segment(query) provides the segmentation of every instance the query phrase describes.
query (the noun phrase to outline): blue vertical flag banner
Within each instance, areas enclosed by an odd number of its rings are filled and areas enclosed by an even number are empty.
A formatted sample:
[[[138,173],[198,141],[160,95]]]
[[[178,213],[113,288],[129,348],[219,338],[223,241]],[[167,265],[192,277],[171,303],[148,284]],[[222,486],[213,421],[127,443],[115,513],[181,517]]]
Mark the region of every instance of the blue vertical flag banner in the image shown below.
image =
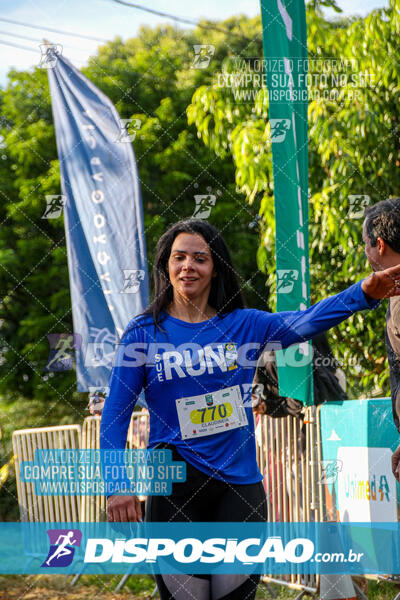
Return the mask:
[[[116,345],[130,319],[142,312],[148,303],[148,276],[143,215],[139,179],[133,149],[123,122],[111,101],[63,56],[56,54],[48,71],[60,169],[73,318],[77,381],[78,392],[86,392],[107,386],[111,370]]]
[[[269,122],[273,164],[276,234],[277,311],[302,310],[309,306],[310,298],[308,232],[308,142],[307,111],[308,107],[307,86],[307,32],[304,0],[289,2],[285,0],[261,0],[264,58],[269,108]],[[290,361],[284,351],[277,352],[279,387],[280,396],[296,398],[306,404],[313,404],[312,346],[309,341],[298,345],[293,357],[293,348],[289,349]]]

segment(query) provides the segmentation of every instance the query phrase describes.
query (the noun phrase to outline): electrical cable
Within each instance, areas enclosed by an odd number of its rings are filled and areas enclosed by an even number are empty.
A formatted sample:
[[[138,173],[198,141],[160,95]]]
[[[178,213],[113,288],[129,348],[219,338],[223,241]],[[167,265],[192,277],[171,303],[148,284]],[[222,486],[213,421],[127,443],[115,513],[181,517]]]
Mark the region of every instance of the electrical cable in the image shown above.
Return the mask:
[[[40,53],[40,51],[35,49],[31,47],[25,46],[19,44],[15,44],[11,42],[8,42],[4,40],[0,40],[0,44],[1,44],[14,47],[21,49],[28,50],[36,53]]]
[[[106,43],[108,40],[91,36],[88,36],[83,34],[79,34],[75,33],[47,27],[35,25],[8,19],[0,17],[0,21],[9,23],[40,30],[52,32],[75,37],[80,38]]]
[[[166,13],[136,4],[129,3],[123,0],[112,0],[112,1],[125,6],[153,14],[171,19],[175,21],[180,22],[191,25],[201,28],[209,30],[213,30],[234,36],[239,37],[245,41],[249,42],[254,41],[249,38],[241,34],[219,27],[215,25],[207,25],[200,22],[195,21],[167,13]]]
[[[0,30],[0,35],[4,35],[13,37],[29,41],[37,42],[38,43],[43,44],[43,39],[28,37],[30,36],[25,36],[18,34]],[[88,52],[93,52],[93,50],[86,49],[66,44],[62,44],[62,46],[68,48],[80,51],[90,53]]]

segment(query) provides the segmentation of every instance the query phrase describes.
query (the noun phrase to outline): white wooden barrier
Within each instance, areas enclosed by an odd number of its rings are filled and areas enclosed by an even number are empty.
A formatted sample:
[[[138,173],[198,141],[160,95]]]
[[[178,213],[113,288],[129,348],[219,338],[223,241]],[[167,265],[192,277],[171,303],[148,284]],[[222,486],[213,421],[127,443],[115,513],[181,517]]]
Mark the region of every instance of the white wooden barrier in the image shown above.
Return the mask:
[[[81,425],[68,425],[43,428],[27,429],[14,431],[12,439],[15,464],[18,498],[21,522],[75,522],[80,521],[80,497],[67,495],[35,495],[34,483],[21,481],[20,474],[20,466],[23,461],[34,461],[34,452],[38,449],[79,449],[81,444]]]
[[[294,417],[273,418],[265,415],[259,417],[256,430],[258,464],[264,477],[264,485],[267,499],[268,521],[277,523],[312,522],[320,520],[320,510],[318,490],[318,482],[321,478],[319,472],[320,468],[317,459],[317,442],[315,416],[315,407],[309,407],[306,412],[305,421],[305,435],[301,435],[302,421]],[[319,586],[319,575],[302,575],[299,567],[294,566],[290,568],[285,566],[281,574],[267,574],[262,578],[266,582],[271,582],[304,592],[316,594]]]
[[[133,412],[128,432],[127,439],[127,449],[142,449],[147,448],[149,428],[149,415],[147,411]],[[103,522],[107,520],[106,509],[106,496],[81,496],[81,518],[82,522]],[[100,428],[101,416],[92,416],[85,419],[83,424],[82,441],[82,448],[95,450],[100,448]]]
[[[18,499],[20,510],[20,517],[22,522],[97,522],[106,520],[106,496],[64,495],[36,495],[33,483],[20,481],[20,466],[23,461],[33,461],[35,449],[90,449],[94,450],[100,448],[100,416],[92,416],[85,419],[82,427],[78,425],[71,425],[30,429],[14,431],[12,440],[14,452]],[[147,411],[133,412],[128,432],[127,441],[127,449],[143,449],[147,447],[149,427],[149,415]]]

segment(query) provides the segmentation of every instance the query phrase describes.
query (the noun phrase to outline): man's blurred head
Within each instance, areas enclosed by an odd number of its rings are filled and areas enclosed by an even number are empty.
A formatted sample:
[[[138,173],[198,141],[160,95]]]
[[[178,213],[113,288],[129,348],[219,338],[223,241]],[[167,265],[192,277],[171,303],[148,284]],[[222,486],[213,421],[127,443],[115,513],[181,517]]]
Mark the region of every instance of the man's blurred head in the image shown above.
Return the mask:
[[[371,267],[374,271],[378,271],[386,269],[395,265],[400,264],[400,198],[394,198],[380,202],[367,208],[365,212],[365,218],[363,226],[363,238],[365,245],[365,253]]]

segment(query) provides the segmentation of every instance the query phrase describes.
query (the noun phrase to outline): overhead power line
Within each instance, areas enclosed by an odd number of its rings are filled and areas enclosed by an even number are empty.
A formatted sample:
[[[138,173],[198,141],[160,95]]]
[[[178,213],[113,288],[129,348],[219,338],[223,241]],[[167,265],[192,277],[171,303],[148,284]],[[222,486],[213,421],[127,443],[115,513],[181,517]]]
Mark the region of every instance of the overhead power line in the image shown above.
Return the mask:
[[[112,0],[112,1],[125,6],[153,14],[171,19],[175,21],[195,26],[204,29],[209,30],[213,30],[238,37],[248,42],[252,41],[251,39],[239,33],[234,32],[211,24],[208,25],[182,17],[159,11],[140,5],[127,2],[123,0]]]
[[[96,41],[101,42],[107,42],[108,40],[82,34],[78,34],[74,32],[70,32],[63,30],[56,29],[42,26],[34,25],[27,23],[21,22],[0,17],[0,21],[31,28],[44,31],[47,31],[64,35]]]
[[[32,52],[39,53],[40,53],[39,50],[35,50],[35,49],[31,47],[25,46],[19,44],[15,44],[11,42],[3,41],[5,40],[0,40],[0,44],[1,44],[14,47],[21,49],[28,50]]]
[[[36,42],[43,43],[43,39],[28,37],[30,36],[25,36],[17,34],[13,32],[9,32],[1,30],[0,29],[0,34],[25,40],[30,41]]]
[[[43,44],[43,39],[35,38],[18,34],[11,32],[0,30],[0,35],[4,35],[17,38],[29,41],[32,41],[41,44]],[[81,51],[84,52],[92,52],[92,50],[90,50],[62,43],[63,47]]]

